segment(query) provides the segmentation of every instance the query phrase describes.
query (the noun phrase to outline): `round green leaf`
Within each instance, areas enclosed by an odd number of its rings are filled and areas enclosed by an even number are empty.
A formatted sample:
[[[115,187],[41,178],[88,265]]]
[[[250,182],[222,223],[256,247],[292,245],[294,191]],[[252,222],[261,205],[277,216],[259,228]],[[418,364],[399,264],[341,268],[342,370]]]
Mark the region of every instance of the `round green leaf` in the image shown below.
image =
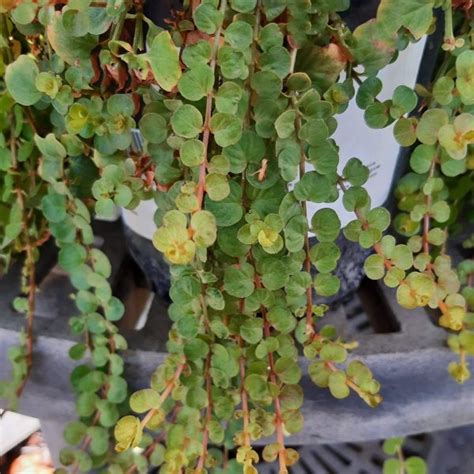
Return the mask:
[[[426,474],[428,471],[426,463],[421,457],[415,456],[409,456],[405,461],[404,466],[407,474]]]
[[[227,175],[230,170],[230,164],[228,159],[223,155],[216,155],[209,161],[207,169],[208,169],[209,173],[214,173],[223,175]]]
[[[260,57],[260,67],[263,71],[267,70],[273,72],[281,79],[285,78],[289,74],[290,70],[291,60],[290,54],[286,48],[279,46],[274,46],[269,49],[263,53]]]
[[[330,274],[323,274],[321,273],[315,276],[314,283],[315,290],[318,295],[326,297],[331,296],[337,294],[340,288],[340,282],[338,278],[334,275]]]
[[[160,396],[155,390],[151,389],[142,389],[132,394],[129,401],[130,407],[134,412],[139,413],[143,413],[150,410],[154,408],[158,408],[160,404]]]
[[[403,270],[407,270],[411,268],[413,264],[413,255],[411,251],[408,246],[403,244],[398,244],[400,245],[396,245],[392,252],[391,259],[393,264],[397,267]]]
[[[206,177],[206,191],[210,199],[214,201],[221,201],[229,195],[230,191],[230,187],[227,179],[225,175],[213,173],[209,173]]]
[[[246,377],[244,382],[244,386],[247,391],[252,399],[257,400],[265,399],[268,395],[268,384],[265,376],[257,374],[251,374]]]
[[[275,371],[281,381],[285,384],[289,384],[293,385],[299,382],[301,378],[301,369],[293,358],[285,357],[281,357],[276,361],[275,366]]]
[[[144,138],[150,143],[158,144],[163,142],[166,138],[168,133],[166,120],[160,115],[152,112],[153,113],[148,113],[143,116],[140,121],[139,124],[140,131]]]
[[[414,150],[410,158],[410,165],[413,170],[417,173],[422,174],[428,172],[432,164],[433,159],[435,158],[436,150],[434,146],[432,145],[419,144]]]
[[[331,193],[331,185],[327,177],[322,175],[315,171],[311,171],[304,174],[301,180],[296,185],[294,189],[294,196],[300,201],[325,202],[327,201]]]
[[[256,344],[260,342],[263,336],[263,320],[259,319],[255,319],[247,318],[240,327],[240,334],[243,339],[250,344]]]
[[[257,1],[258,0],[230,0],[230,4],[232,9],[238,12],[243,13],[248,13],[253,11],[256,5]]]
[[[240,140],[242,133],[242,122],[238,117],[227,113],[216,113],[211,117],[210,124],[210,128],[218,145],[222,147],[226,147],[235,144]]]
[[[193,214],[191,218],[191,226],[194,231],[193,239],[198,247],[209,247],[215,242],[216,238],[217,228],[216,224],[216,220],[214,216],[211,212],[202,210]]]
[[[79,444],[86,434],[87,429],[87,425],[79,421],[74,421],[67,424],[64,430],[63,435],[68,444],[75,445]]]
[[[471,48],[462,52],[456,59],[456,68],[457,76],[456,85],[461,95],[463,102],[468,105],[474,103],[474,52]]]
[[[239,222],[243,214],[243,210],[241,201],[242,191],[240,186],[234,180],[229,183],[230,187],[230,193],[224,200],[217,202],[213,201],[206,195],[205,202],[206,209],[210,210],[213,214],[219,227],[229,227]]]
[[[443,105],[447,105],[451,102],[453,98],[453,94],[452,94],[455,84],[453,79],[446,76],[441,76],[435,83],[433,87],[433,95],[435,99],[439,104]]]
[[[367,277],[373,280],[378,280],[384,277],[385,273],[384,258],[379,255],[370,255],[366,260],[364,264],[364,270]]]
[[[371,209],[367,215],[367,221],[370,227],[372,227],[382,232],[386,230],[390,223],[390,214],[388,210],[382,207]]]
[[[442,109],[437,109],[435,108],[427,110],[421,117],[416,130],[416,135],[419,141],[428,145],[433,145],[437,142],[439,129],[444,125],[448,123],[448,115],[446,111]]]
[[[311,379],[317,386],[324,388],[328,387],[329,377],[331,373],[330,369],[326,367],[325,363],[321,361],[317,361],[310,364],[308,368],[308,372]]]
[[[95,455],[99,456],[103,455],[108,451],[109,447],[109,433],[107,429],[103,427],[97,426],[90,426],[87,431],[87,433],[91,440],[90,444],[91,452]]]
[[[199,410],[207,406],[208,402],[208,398],[207,393],[205,389],[201,387],[192,387],[187,391],[186,396],[186,405],[192,408],[198,409]]]
[[[121,319],[125,311],[125,308],[122,302],[117,297],[112,297],[104,306],[104,313],[107,319],[111,321],[117,321]]]
[[[324,273],[328,273],[334,270],[340,257],[340,251],[338,246],[332,242],[322,242],[313,246],[310,250],[310,257],[311,261],[316,267],[319,272]]]
[[[254,292],[253,269],[249,264],[244,264],[241,268],[231,267],[227,267],[224,274],[224,288],[227,293],[238,298],[245,298]]]
[[[87,255],[86,249],[82,246],[76,243],[66,244],[67,245],[62,246],[59,253],[58,262],[63,269],[69,272],[71,272],[77,268],[85,262]]]
[[[35,19],[37,6],[32,2],[31,3],[27,2],[19,2],[15,8],[11,11],[12,20],[16,23],[20,25],[28,25],[32,23]],[[8,1],[6,4],[7,8],[8,13]],[[14,3],[12,1],[12,6]]]
[[[231,23],[226,29],[224,33],[225,40],[235,49],[245,50],[249,47],[252,42],[253,36],[253,32],[252,28],[248,22],[238,20]]]
[[[438,201],[431,206],[430,212],[433,218],[437,221],[441,223],[445,222],[449,219],[450,213],[450,208],[447,202],[445,201]]]
[[[400,145],[404,147],[408,147],[414,144],[416,140],[416,119],[412,118],[408,118],[402,117],[395,123],[394,130],[394,134],[395,138]]]
[[[285,138],[289,138],[293,133],[295,129],[296,110],[287,110],[279,116],[275,122],[275,128],[279,137],[284,139]]]
[[[41,202],[42,204],[42,209],[45,216],[49,221],[54,223],[62,221],[66,216],[66,200],[65,196],[58,194],[49,194],[44,196]]]
[[[219,112],[234,114],[237,112],[240,101],[242,97],[243,91],[241,87],[237,83],[230,81],[225,81],[219,88],[215,96],[216,109]]]
[[[387,105],[384,103],[377,102],[368,106],[364,114],[364,118],[368,126],[372,128],[382,128],[386,126],[389,120],[389,114]]]
[[[183,97],[191,101],[198,101],[203,97],[208,95],[212,90],[214,82],[214,75],[210,66],[202,64],[203,65],[197,65],[183,74],[178,82],[178,89]]]
[[[171,125],[174,132],[179,136],[186,138],[194,138],[201,132],[203,125],[203,119],[201,114],[197,108],[189,104],[185,104],[178,108],[171,117]]]
[[[270,98],[279,96],[282,88],[282,82],[278,75],[271,71],[257,71],[253,76],[251,82],[251,86],[254,91],[261,97]]]
[[[362,109],[366,109],[370,105],[374,103],[375,98],[382,90],[382,81],[375,76],[370,76],[361,84],[357,92],[356,97],[356,102],[358,106]]]
[[[361,162],[358,158],[350,158],[344,167],[343,172],[344,179],[350,182],[354,186],[362,186],[367,180],[369,176],[369,171],[368,167]]]
[[[211,44],[207,41],[201,40],[196,43],[191,45],[187,45],[182,54],[182,59],[185,64],[191,69],[199,65],[207,64],[211,58]]]
[[[389,455],[390,456],[394,456],[401,447],[402,447],[404,439],[403,437],[398,437],[400,438],[392,438],[385,440],[382,446],[383,451],[384,453]]]
[[[383,467],[383,474],[399,474],[401,473],[403,468],[401,462],[397,459],[388,459],[384,462]]]
[[[222,46],[218,51],[218,62],[222,75],[227,79],[245,79],[248,75],[248,67],[243,52],[235,49],[229,46]]]
[[[115,403],[121,403],[126,399],[127,395],[127,383],[124,378],[114,375],[108,378],[108,383],[107,398],[110,402]]]
[[[258,41],[262,49],[262,50],[266,51],[275,46],[282,46],[283,42],[283,35],[279,25],[276,23],[269,23],[259,30]]]
[[[399,85],[395,90],[393,96],[393,104],[399,108],[403,114],[411,112],[415,108],[417,104],[418,99],[416,94],[413,89],[404,85]]]
[[[38,67],[34,59],[25,55],[20,55],[15,61],[7,66],[5,73],[5,81],[8,91],[16,102],[22,105],[27,106],[33,105],[41,99],[42,93],[36,89],[36,78],[39,72]]]
[[[195,139],[186,141],[181,145],[180,150],[180,158],[182,162],[185,166],[192,167],[200,165],[204,161],[206,152],[204,143],[202,141]]]
[[[268,319],[272,325],[275,329],[283,334],[288,334],[292,332],[296,326],[297,321],[293,314],[286,308],[282,306],[275,306],[270,309],[267,314]]]
[[[165,451],[166,453],[165,447],[161,444],[156,444],[151,453],[149,460],[151,465],[156,467],[162,465],[165,459]]]
[[[328,383],[329,389],[332,395],[336,398],[341,399],[345,398],[350,395],[350,390],[346,383],[346,375],[339,371],[338,372],[334,372],[329,375]]]
[[[353,186],[344,192],[343,199],[343,204],[346,210],[351,212],[356,209],[360,209],[366,206],[370,203],[370,198],[365,188],[358,186]]]
[[[324,344],[320,352],[320,356],[322,360],[327,361],[332,361],[336,363],[340,363],[344,362],[347,358],[347,350],[341,345],[333,342],[329,342]]]
[[[117,441],[116,450],[120,452],[127,450],[131,447],[135,447],[140,443],[142,436],[142,429],[140,423],[140,421],[137,417],[128,415],[120,419],[116,425],[114,429],[114,435]]]
[[[209,3],[201,3],[195,10],[193,14],[194,21],[197,28],[201,31],[210,35],[214,34],[221,24],[223,19],[223,15],[213,4]]]

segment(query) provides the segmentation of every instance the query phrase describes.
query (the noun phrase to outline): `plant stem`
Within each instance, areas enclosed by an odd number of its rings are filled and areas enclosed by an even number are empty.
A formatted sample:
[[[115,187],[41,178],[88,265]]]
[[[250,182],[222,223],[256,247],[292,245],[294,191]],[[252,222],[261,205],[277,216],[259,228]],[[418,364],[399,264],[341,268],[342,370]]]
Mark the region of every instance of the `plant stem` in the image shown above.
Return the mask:
[[[452,7],[451,0],[445,0],[444,15],[445,26],[444,31],[444,39],[445,43],[450,45],[454,45],[453,19],[452,12]]]
[[[285,474],[288,472],[286,466],[286,458],[284,436],[282,413],[280,400],[278,395],[274,397],[275,417],[275,425],[278,448],[279,474]],[[269,351],[268,356],[269,376],[270,382],[276,386],[278,386],[278,382],[274,362],[273,353]],[[261,310],[263,318],[264,337],[267,339],[271,336],[270,324],[267,317],[266,307],[261,306]],[[256,272],[255,277],[255,284],[257,288],[262,288],[262,287],[259,275]]]
[[[140,424],[141,424],[142,430],[146,425],[153,417],[161,406],[165,402],[172,391],[181,374],[181,373],[185,366],[185,362],[181,362],[183,363],[179,364],[173,376],[162,393],[159,400],[157,407],[150,410],[142,420]]]
[[[0,29],[7,45],[6,49],[5,47],[7,59],[7,64],[11,64],[14,60],[12,52],[9,45],[10,42],[8,32],[8,23],[7,16],[5,13],[1,13],[3,14],[0,14]]]
[[[251,54],[252,58],[249,67],[249,73],[245,83],[247,88],[250,92],[250,97],[246,115],[245,116],[245,121],[247,126],[251,125],[250,124],[251,116],[251,105],[253,92],[251,87],[252,79],[254,76],[255,71],[255,67],[258,61],[258,53],[255,45],[256,45],[258,41],[259,29],[261,21],[261,0],[257,0],[256,4],[255,19],[255,23],[253,28],[253,32],[251,50]]]
[[[243,343],[242,338],[238,335],[238,340],[239,346],[242,352],[239,358],[239,364],[241,384],[240,389],[241,400],[242,404],[243,418],[243,424],[244,446],[249,448],[251,444],[250,440],[249,425],[249,414],[248,395],[244,385],[245,377],[245,359],[243,355]]]
[[[204,155],[204,159],[199,169],[199,176],[197,192],[198,208],[200,210],[202,209],[204,197],[207,165],[208,165],[208,158],[207,160],[210,137],[210,120],[212,113],[214,89],[207,95],[206,102],[205,116],[203,130]],[[220,39],[222,31],[222,26],[220,26],[215,34],[211,57],[210,66],[213,73],[215,72],[217,59],[217,53],[219,46]],[[220,11],[224,17],[227,4],[227,0],[221,0]]]
[[[400,473],[398,474],[405,474],[406,471],[405,470],[404,463],[405,461],[402,450],[400,446],[398,446],[396,452],[397,452],[397,456],[400,463]]]
[[[143,49],[143,14],[141,11],[136,14],[135,28],[132,47],[134,54]]]
[[[206,388],[208,403],[206,409],[205,427],[204,427],[202,443],[202,451],[197,464],[195,471],[196,474],[200,474],[203,472],[208,451],[209,435],[209,427],[212,417],[212,402],[210,369],[211,361],[211,351],[209,351],[206,360],[204,377],[206,382]]]
[[[301,126],[301,119],[296,96],[292,96],[291,101],[293,109],[296,111],[295,128],[295,134],[300,147],[299,179],[302,180],[306,171],[306,161],[305,144],[299,137]],[[313,290],[311,285],[306,290],[306,333],[308,340],[312,339],[315,332],[313,321]],[[304,244],[305,256],[304,265],[305,271],[309,274],[311,274],[310,248],[308,231],[306,231],[304,237]],[[293,73],[296,61],[297,49],[293,48],[291,51],[291,62],[290,73]],[[306,201],[301,201],[300,203],[304,217],[307,218],[307,205]]]
[[[306,290],[306,334],[310,339],[315,332],[313,324],[313,295],[312,286],[309,286]],[[305,256],[304,265],[305,271],[311,275],[310,245],[308,232],[306,230],[304,237],[304,244]],[[298,140],[300,145],[299,179],[302,180],[305,174],[306,158],[304,144],[302,140]],[[297,115],[295,123],[296,136],[298,137],[301,127],[301,119],[299,115]],[[306,201],[301,201],[301,206],[304,217],[307,218],[307,205]],[[292,97],[293,108],[298,112],[296,97]]]
[[[121,35],[126,17],[126,12],[122,12],[120,15],[116,25],[115,26],[112,35],[110,39],[111,41],[118,40],[120,39],[120,35]]]
[[[429,245],[428,234],[430,230],[430,210],[432,202],[432,197],[431,192],[425,196],[425,204],[427,209],[423,217],[423,233],[422,237],[423,247],[423,251],[426,256],[429,256]],[[436,164],[438,159],[438,150],[437,150],[432,160],[427,181],[433,177],[436,168]],[[431,273],[430,265],[429,268]]]
[[[23,274],[27,281],[25,287],[27,294],[26,331],[26,373],[16,392],[17,397],[21,396],[30,374],[33,360],[33,323],[35,310],[36,294],[36,287],[35,274],[36,268],[34,250],[35,246],[30,239],[30,231],[33,226],[29,219],[29,213],[25,202],[24,193],[20,183],[17,183],[17,187],[15,191],[17,196],[17,201],[21,210],[22,218],[22,235],[25,241],[24,247],[26,254],[23,270]],[[14,173],[18,171],[17,143],[15,135],[15,120],[12,115],[10,130],[10,149]]]

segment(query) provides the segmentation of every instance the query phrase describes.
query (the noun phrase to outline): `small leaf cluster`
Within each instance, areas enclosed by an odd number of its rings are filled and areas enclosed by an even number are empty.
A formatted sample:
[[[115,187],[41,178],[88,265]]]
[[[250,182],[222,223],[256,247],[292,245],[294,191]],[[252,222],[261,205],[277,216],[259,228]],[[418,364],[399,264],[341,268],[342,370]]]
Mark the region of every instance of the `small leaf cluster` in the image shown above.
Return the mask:
[[[92,36],[85,31],[79,35],[73,34],[65,26],[67,21],[63,15],[53,15],[46,21],[45,11],[54,7],[27,2],[13,9],[10,17],[1,14],[2,32],[9,33],[8,39],[2,36],[1,121],[0,133],[2,165],[0,175],[1,206],[7,206],[0,225],[2,242],[1,257],[7,267],[14,258],[25,256],[22,291],[26,296],[15,299],[14,308],[26,314],[27,323],[18,348],[12,348],[13,376],[11,382],[2,386],[2,396],[21,395],[32,367],[33,325],[36,292],[35,267],[41,245],[51,237],[59,248],[58,264],[68,273],[75,292],[72,296],[79,313],[69,318],[70,330],[79,341],[70,348],[70,358],[82,362],[71,372],[71,383],[76,396],[76,404],[79,420],[66,425],[64,434],[66,441],[73,446],[61,452],[61,462],[75,471],[86,472],[110,464],[111,445],[110,440],[128,394],[127,383],[123,377],[124,363],[119,353],[128,346],[114,323],[123,316],[124,306],[113,294],[109,281],[112,270],[108,257],[93,244],[92,215],[95,206],[96,214],[108,214],[111,208],[109,199],[122,206],[139,204],[145,184],[143,179],[135,176],[135,163],[123,152],[130,146],[134,107],[130,94],[119,93],[101,100],[94,91],[99,90],[98,77],[94,80],[90,51],[99,41],[98,35],[115,28],[114,20],[104,15],[103,8],[87,10],[89,2],[75,2],[78,9],[103,25],[104,30]],[[28,11],[38,17],[32,24],[25,26],[23,14]],[[104,66],[100,73],[103,87],[107,71]],[[29,44],[23,35],[31,35],[35,40]],[[46,23],[48,27],[48,38],[44,36]],[[77,55],[70,50],[77,44]],[[77,40],[87,34],[87,41]],[[135,461],[128,459],[129,466]]]
[[[384,453],[390,456],[396,456],[385,460],[383,466],[383,474],[398,474],[402,473],[411,474],[426,474],[428,471],[425,461],[419,456],[410,456],[406,458],[404,457],[403,448],[404,438],[400,437],[401,438],[394,438],[384,441],[382,448],[383,448]]]
[[[468,203],[472,190],[472,148],[474,129],[474,117],[472,113],[472,90],[467,87],[466,78],[474,72],[474,57],[471,45],[464,40],[465,31],[459,31],[458,39],[454,38],[449,20],[453,12],[446,8],[445,40],[452,37],[452,49],[447,47],[438,73],[430,89],[420,86],[416,88],[417,94],[405,86],[398,86],[391,100],[380,102],[377,98],[383,84],[375,77],[369,77],[362,83],[357,95],[358,105],[365,109],[366,122],[372,127],[385,127],[396,119],[393,130],[396,140],[404,147],[413,147],[409,158],[410,170],[399,182],[395,191],[399,211],[393,222],[395,230],[407,239],[406,244],[397,244],[392,236],[387,235],[377,244],[376,253],[366,260],[365,269],[370,279],[383,279],[389,287],[397,287],[397,299],[400,304],[409,309],[426,306],[440,310],[439,324],[450,330],[463,333],[462,340],[471,338],[468,307],[459,278],[447,252],[448,236],[455,231],[458,219],[462,218],[465,207],[459,199],[462,195]],[[463,344],[456,344],[457,336],[450,336],[449,344],[460,356],[460,363],[451,363],[449,371],[459,383],[466,380],[470,373]]]

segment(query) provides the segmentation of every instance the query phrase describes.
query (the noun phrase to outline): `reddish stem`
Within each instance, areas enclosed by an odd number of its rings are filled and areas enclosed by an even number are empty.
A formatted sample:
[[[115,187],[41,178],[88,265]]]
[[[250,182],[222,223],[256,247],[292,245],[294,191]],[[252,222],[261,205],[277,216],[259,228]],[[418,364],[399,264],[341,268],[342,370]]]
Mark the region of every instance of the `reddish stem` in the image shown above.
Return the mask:
[[[275,416],[275,423],[277,442],[279,447],[278,454],[280,473],[287,473],[286,462],[286,458],[284,436],[281,404],[278,396],[274,396]],[[269,351],[268,355],[269,375],[271,383],[278,387],[278,379],[275,371],[273,353]],[[261,306],[261,310],[264,324],[264,334],[265,338],[271,337],[271,330],[265,307]],[[257,288],[262,288],[260,278],[258,274],[255,274],[255,284]]]
[[[204,159],[199,169],[199,176],[197,192],[198,210],[202,209],[205,189],[206,172],[208,163],[208,158],[207,160],[210,138],[210,121],[212,113],[213,101],[213,90],[207,95],[206,102],[205,118],[204,120],[203,131]],[[214,75],[216,67],[218,49],[222,30],[222,26],[220,26],[215,34],[214,41],[210,63],[210,67]],[[224,11],[226,7],[226,0],[221,0],[221,11]]]
[[[249,411],[248,396],[247,392],[244,387],[245,375],[245,360],[242,352],[239,361],[241,384],[240,391],[242,404],[243,418],[243,428],[244,442],[244,446],[250,447],[251,443],[250,441],[249,424]],[[238,339],[239,345],[243,352],[243,342],[241,337],[239,335]]]
[[[205,371],[206,387],[208,402],[206,409],[206,413],[205,426],[203,434],[202,447],[202,452],[199,458],[195,472],[197,474],[203,473],[206,458],[207,458],[209,438],[209,427],[212,417],[212,396],[211,391],[212,387],[210,373],[211,356],[211,352],[209,352],[206,359]]]
[[[142,420],[141,424],[142,430],[146,425],[153,417],[161,406],[167,399],[170,394],[174,388],[176,383],[180,376],[185,366],[185,362],[179,364],[172,378],[168,383],[166,387],[162,393],[159,399],[158,406],[150,410]]]

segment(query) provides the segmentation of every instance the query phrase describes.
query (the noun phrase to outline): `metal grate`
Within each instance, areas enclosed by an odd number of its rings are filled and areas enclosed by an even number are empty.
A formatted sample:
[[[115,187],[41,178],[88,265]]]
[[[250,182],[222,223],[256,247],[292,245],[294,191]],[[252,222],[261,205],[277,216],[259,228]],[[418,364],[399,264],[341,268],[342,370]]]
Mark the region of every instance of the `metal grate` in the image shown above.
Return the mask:
[[[383,463],[387,456],[383,453],[381,440],[374,442],[308,446],[299,448],[300,461],[290,469],[290,474],[381,474]],[[474,442],[474,425],[430,434],[411,436],[406,439],[404,446],[404,456],[420,456],[426,460],[429,474],[472,474],[474,470],[474,457],[472,449]],[[276,463],[270,464],[261,463],[257,466],[259,474],[278,474]]]

